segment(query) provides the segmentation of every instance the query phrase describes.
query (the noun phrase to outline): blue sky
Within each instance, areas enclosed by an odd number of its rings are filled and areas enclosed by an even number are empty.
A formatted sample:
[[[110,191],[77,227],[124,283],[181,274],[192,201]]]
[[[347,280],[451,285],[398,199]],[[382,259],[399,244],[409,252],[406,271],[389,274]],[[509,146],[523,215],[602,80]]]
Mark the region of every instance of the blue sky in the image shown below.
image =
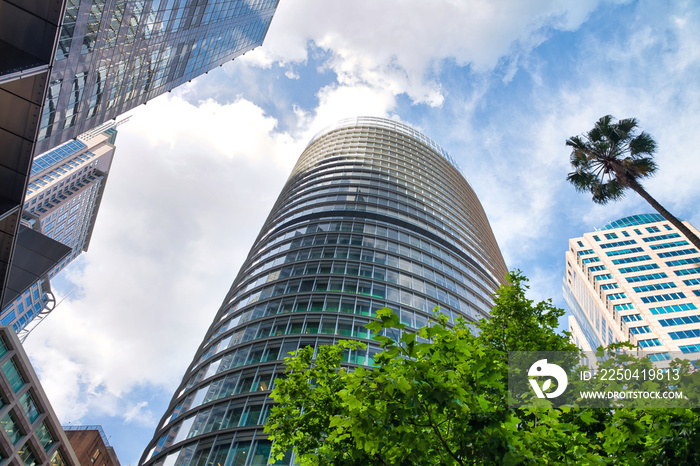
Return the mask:
[[[456,159],[481,200],[509,268],[521,268],[530,279],[532,299],[550,298],[562,308],[561,285],[567,240],[618,218],[651,210],[633,194],[613,205],[597,206],[564,182],[569,169],[565,139],[590,129],[600,116],[633,117],[658,140],[659,173],[644,186],[674,214],[699,226],[700,176],[700,8],[695,1],[426,0],[282,0],[263,46],[131,112],[131,120],[119,128],[117,151],[90,247],[53,285],[59,297],[74,291],[29,337],[25,345],[62,423],[102,424],[122,463],[135,465],[299,154],[314,133],[341,118],[362,115],[391,117],[414,126],[439,143]]]

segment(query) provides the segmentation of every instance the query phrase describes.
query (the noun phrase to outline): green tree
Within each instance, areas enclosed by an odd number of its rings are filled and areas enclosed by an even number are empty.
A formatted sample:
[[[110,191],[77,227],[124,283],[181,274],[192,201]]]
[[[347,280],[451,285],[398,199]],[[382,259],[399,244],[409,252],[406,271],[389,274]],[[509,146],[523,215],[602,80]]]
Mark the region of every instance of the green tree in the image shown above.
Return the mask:
[[[640,180],[653,176],[658,167],[654,160],[654,154],[658,145],[650,134],[643,132],[637,134],[638,121],[633,118],[623,119],[615,122],[613,116],[607,115],[598,120],[593,129],[582,135],[569,138],[565,144],[573,149],[569,158],[574,171],[568,174],[567,179],[579,192],[591,192],[593,201],[603,205],[623,197],[627,188],[635,191],[694,244],[700,250],[700,239],[650,195],[641,185]]]
[[[508,408],[506,349],[572,349],[566,336],[557,335],[554,330],[558,317],[564,312],[547,302],[535,304],[524,298],[526,280],[520,273],[510,273],[510,283],[496,294],[493,318],[480,324],[480,331],[461,319],[451,328],[444,316],[415,333],[407,331],[397,315],[387,308],[377,312],[378,320],[367,325],[384,349],[375,358],[373,369],[358,367],[351,371],[341,366],[343,352],[362,344],[357,342],[318,347],[315,360],[313,348],[304,348],[288,360],[287,377],[278,381],[272,395],[279,405],[273,408],[265,429],[274,441],[273,452],[280,456],[293,447],[298,461],[305,465],[355,465],[378,464],[395,465],[538,464],[568,461],[584,464],[597,461],[597,454],[591,455],[585,435],[577,432],[573,424],[559,420],[563,412],[546,407],[536,412],[517,412]],[[517,341],[526,342],[518,348]]]
[[[700,464],[699,410],[623,409],[612,406],[601,410],[568,405],[555,409],[548,400],[537,400],[518,409],[508,407],[507,351],[573,351],[567,335],[556,334],[557,319],[564,313],[548,301],[536,303],[525,298],[527,280],[517,271],[508,275],[509,283],[497,290],[492,318],[475,326],[460,320],[451,327],[443,315],[417,332],[410,332],[390,309],[377,311],[377,320],[367,326],[384,350],[376,356],[373,369],[342,366],[343,354],[364,345],[359,342],[342,342],[338,345],[300,349],[288,362],[286,377],[278,380],[271,396],[280,404],[273,408],[265,428],[273,441],[273,454],[280,458],[293,448],[301,465],[467,465],[498,464],[511,465],[568,464],[671,465]],[[614,355],[605,362],[606,367],[648,367],[649,361],[636,361],[625,355]],[[700,383],[700,371],[683,380],[683,390],[693,394]],[[691,372],[687,362],[683,373]]]

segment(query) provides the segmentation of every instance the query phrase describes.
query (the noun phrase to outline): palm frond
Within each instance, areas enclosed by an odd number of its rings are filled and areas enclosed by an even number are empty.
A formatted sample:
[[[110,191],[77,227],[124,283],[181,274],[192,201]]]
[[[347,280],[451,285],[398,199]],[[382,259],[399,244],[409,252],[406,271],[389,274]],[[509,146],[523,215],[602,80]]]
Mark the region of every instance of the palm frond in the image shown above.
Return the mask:
[[[582,192],[586,192],[591,190],[591,184],[596,182],[597,178],[593,175],[585,171],[577,170],[572,172],[567,175],[567,179],[574,187],[577,191]]]
[[[629,143],[629,152],[632,157],[644,156],[648,156],[652,155],[656,151],[657,145],[656,141],[647,133],[643,132],[637,136],[631,139]]]
[[[656,149],[656,141],[647,133],[635,134],[638,123],[636,119],[630,118],[616,121],[610,114],[600,118],[589,132],[567,139],[566,145],[571,148],[570,161],[574,171],[568,174],[567,179],[578,191],[588,191],[592,193],[594,202],[603,204],[623,198],[625,190],[640,179],[651,176],[655,173],[657,166],[653,160],[653,154]]]
[[[624,190],[617,181],[614,179],[604,183],[597,181],[592,183],[591,186],[592,200],[596,203],[604,205],[611,201],[615,201],[621,199],[625,194]]]

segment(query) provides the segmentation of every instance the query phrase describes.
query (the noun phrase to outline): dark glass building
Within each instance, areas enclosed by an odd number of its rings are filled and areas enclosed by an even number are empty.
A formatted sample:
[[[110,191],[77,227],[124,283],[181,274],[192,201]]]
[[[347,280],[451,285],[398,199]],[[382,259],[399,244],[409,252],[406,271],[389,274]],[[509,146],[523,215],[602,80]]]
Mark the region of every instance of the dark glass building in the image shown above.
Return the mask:
[[[67,0],[41,120],[36,153],[43,152],[69,139],[73,138],[262,44],[279,0]]]
[[[55,265],[59,259],[44,267],[36,267],[36,256],[52,257],[55,244],[46,240],[17,245],[26,235],[20,235],[20,222],[33,156],[50,150],[185,82],[190,80],[262,44],[280,0],[0,0],[0,308],[4,308],[23,294],[38,277]],[[33,258],[23,253],[32,250]],[[29,266],[36,270],[24,270]]]
[[[355,118],[336,125],[314,138],[303,152],[195,356],[145,452],[139,463],[159,466],[212,465],[267,465],[271,445],[261,429],[272,405],[268,395],[275,379],[284,372],[283,358],[299,347],[327,345],[342,339],[363,339],[369,349],[346,354],[349,365],[371,365],[378,348],[364,327],[379,308],[387,306],[399,313],[402,322],[415,329],[425,325],[436,306],[453,318],[460,316],[470,320],[488,317],[492,304],[491,295],[508,272],[485,214],[473,190],[445,151],[419,132],[398,122],[375,118]]]

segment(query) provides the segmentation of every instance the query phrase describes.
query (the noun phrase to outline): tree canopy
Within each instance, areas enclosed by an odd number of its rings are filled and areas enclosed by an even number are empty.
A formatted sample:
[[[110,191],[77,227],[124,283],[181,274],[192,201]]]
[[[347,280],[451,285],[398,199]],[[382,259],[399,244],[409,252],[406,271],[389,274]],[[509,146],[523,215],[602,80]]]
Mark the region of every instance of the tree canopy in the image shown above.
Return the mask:
[[[277,381],[271,396],[279,403],[272,411],[265,428],[273,441],[273,453],[279,459],[292,449],[301,465],[371,465],[584,464],[700,464],[699,410],[687,409],[663,410],[586,409],[567,406],[556,408],[546,399],[516,409],[508,406],[507,351],[575,351],[566,334],[556,333],[557,319],[564,313],[548,301],[536,303],[525,298],[526,278],[514,271],[495,295],[492,318],[473,325],[461,320],[451,326],[445,316],[438,316],[432,324],[414,333],[401,324],[397,315],[387,308],[377,312],[378,320],[367,325],[384,350],[374,359],[374,368],[343,366],[343,352],[363,343],[350,341],[334,346],[300,349],[288,362],[286,377]],[[613,358],[605,364],[617,365],[620,361]]]

